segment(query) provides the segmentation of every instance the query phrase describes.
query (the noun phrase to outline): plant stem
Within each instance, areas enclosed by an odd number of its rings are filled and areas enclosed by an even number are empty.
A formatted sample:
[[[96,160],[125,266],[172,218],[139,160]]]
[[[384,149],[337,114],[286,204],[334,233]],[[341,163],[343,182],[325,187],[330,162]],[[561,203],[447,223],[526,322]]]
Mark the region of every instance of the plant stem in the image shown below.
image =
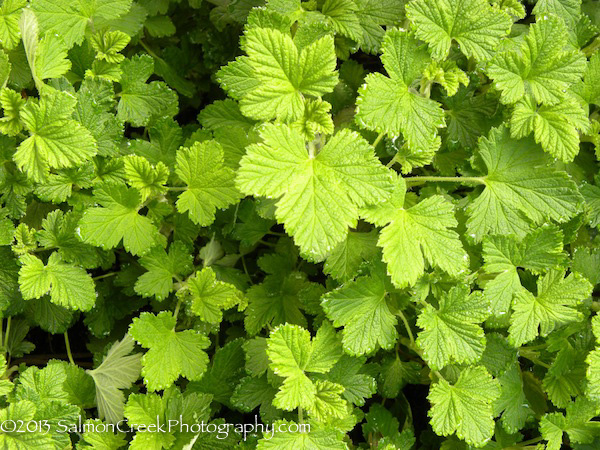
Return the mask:
[[[167,190],[170,191],[184,191],[188,189],[187,187],[179,187],[173,186],[175,187],[167,187]]]
[[[411,343],[411,347],[416,348],[416,346],[413,333],[407,320],[405,316],[402,312],[403,311],[398,311],[397,313],[404,325],[409,337]]]
[[[386,165],[387,168],[391,168],[397,161],[396,159],[397,157],[397,152],[394,156]]]
[[[517,444],[515,445],[521,447],[530,445],[535,444],[543,440],[543,437],[539,436],[541,437],[534,438]]]
[[[95,281],[106,278],[114,276],[118,274],[118,272],[111,272],[91,278]]]
[[[76,364],[74,361],[71,350],[69,340],[68,333],[66,330],[64,333],[64,337],[67,354],[69,360],[71,364],[76,365]]]
[[[182,300],[183,299],[179,298],[175,309],[173,314],[175,319],[176,321],[179,313],[179,311],[181,306]]]
[[[11,322],[12,316],[10,316],[7,318],[7,322],[5,335],[4,340],[3,342],[6,347],[7,353],[8,351],[8,340],[10,332]]]
[[[468,183],[473,183],[477,184],[486,185],[484,177],[450,177],[428,176],[417,176],[413,177],[405,178],[407,186],[411,186],[421,184],[425,182],[445,182]]]
[[[0,319],[0,348],[4,347],[3,329],[3,319]]]
[[[379,133],[375,140],[371,145],[375,148],[380,142],[386,133],[382,132],[380,133]]]
[[[301,425],[302,424],[304,423],[303,416],[303,409],[300,405],[298,408],[298,421]]]
[[[438,378],[442,380],[447,381],[439,371],[432,371]]]

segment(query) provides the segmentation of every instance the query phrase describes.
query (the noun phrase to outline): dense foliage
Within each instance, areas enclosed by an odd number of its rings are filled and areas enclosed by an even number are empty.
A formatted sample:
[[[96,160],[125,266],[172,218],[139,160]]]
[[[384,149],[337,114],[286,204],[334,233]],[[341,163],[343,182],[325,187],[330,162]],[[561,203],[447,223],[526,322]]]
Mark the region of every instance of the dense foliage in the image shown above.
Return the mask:
[[[600,282],[600,36],[600,3],[586,0],[497,0],[4,0],[0,5],[0,313],[0,446],[4,449],[124,448],[403,449],[600,448],[600,304],[593,291]],[[309,424],[310,432],[222,434],[177,429],[112,433],[99,425],[126,422],[133,427],[169,422],[229,424],[255,423],[255,414],[264,424]],[[9,424],[32,425],[22,433]]]

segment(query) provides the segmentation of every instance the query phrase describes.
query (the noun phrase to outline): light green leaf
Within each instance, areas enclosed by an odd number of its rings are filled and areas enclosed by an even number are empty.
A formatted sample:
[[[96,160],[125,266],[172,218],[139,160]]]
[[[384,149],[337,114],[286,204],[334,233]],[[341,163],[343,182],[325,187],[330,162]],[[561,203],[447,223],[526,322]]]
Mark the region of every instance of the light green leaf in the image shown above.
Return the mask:
[[[154,196],[166,191],[165,185],[169,176],[169,168],[163,163],[159,161],[154,168],[144,157],[133,155],[127,155],[124,159],[125,174],[127,178],[128,184],[139,191],[141,195],[141,200],[144,201],[149,197]]]
[[[107,249],[116,247],[122,240],[125,249],[135,255],[140,255],[158,244],[162,244],[164,240],[150,219],[139,214],[142,204],[139,192],[137,190],[120,185],[106,185],[95,190],[96,201],[103,207],[96,207],[88,208],[84,213],[80,223],[81,236],[85,242]]]
[[[522,138],[533,132],[536,142],[540,144],[545,151],[554,157],[566,162],[572,161],[579,152],[579,146],[580,140],[579,131],[585,133],[589,132],[590,124],[587,113],[575,99],[567,96],[559,103],[555,105],[545,105],[537,106],[531,98],[527,97],[516,103],[511,119],[511,136],[515,138]]]
[[[268,435],[259,440],[257,450],[279,450],[283,449],[306,450],[348,450],[347,444],[339,438],[337,433],[333,430],[317,430],[309,433],[295,432],[278,433],[271,437]],[[273,425],[289,427],[295,423],[285,421],[281,421]]]
[[[164,389],[173,383],[181,376],[191,380],[199,379],[207,369],[208,361],[208,356],[204,351],[210,344],[209,339],[203,334],[194,330],[175,331],[176,318],[169,311],[164,311],[156,315],[146,312],[142,313],[139,318],[134,318],[129,330],[130,335],[143,347],[149,349],[142,359],[142,374],[148,390],[155,391]]]
[[[567,88],[581,79],[586,65],[586,59],[582,53],[574,50],[568,51],[562,50],[567,39],[567,31],[564,22],[555,16],[545,16],[544,18],[538,17],[536,23],[531,25],[529,32],[522,43],[515,48],[499,53],[492,59],[488,68],[488,73],[494,80],[496,87],[502,91],[501,100],[505,103],[513,104],[525,96],[532,95],[537,102],[553,105],[562,101]]]
[[[130,354],[134,348],[134,339],[127,333],[122,340],[114,342],[103,359],[101,364],[95,369],[85,371],[93,378],[96,388],[96,401],[100,418],[115,424],[123,418],[124,412],[125,397],[123,390],[130,389],[135,381],[139,378],[142,367],[141,362],[141,353]]]
[[[243,47],[248,56],[239,58],[218,73],[219,83],[233,96],[240,99],[241,112],[252,119],[265,120],[276,118],[286,121],[294,120],[300,117],[304,109],[304,96],[318,97],[333,90],[338,80],[335,65],[336,61],[332,36],[326,36],[299,50],[290,36],[275,29],[254,27],[246,32]]]
[[[208,226],[214,221],[217,208],[222,209],[237,202],[240,196],[234,184],[235,172],[224,164],[224,156],[222,146],[215,141],[195,142],[191,148],[182,148],[177,152],[176,167],[176,173],[187,185],[187,189],[179,195],[177,202],[177,208],[180,213],[188,213],[190,218],[197,224],[203,226]]]
[[[84,37],[86,28],[93,18],[115,19],[128,12],[132,4],[132,0],[100,0],[65,2],[61,0],[34,0],[32,3],[32,8],[38,18],[42,32],[56,33],[62,36],[69,49],[76,43],[81,43]]]
[[[472,367],[463,370],[455,383],[451,385],[445,380],[441,380],[432,385],[428,398],[432,405],[428,414],[431,418],[431,424],[435,432],[440,435],[447,436],[455,432],[459,438],[474,446],[483,446],[494,434],[494,423],[492,405],[501,395],[501,390],[499,382],[492,378],[483,367]]]
[[[415,284],[417,280],[425,271],[425,260],[433,266],[438,267],[453,276],[457,276],[468,268],[468,257],[462,246],[458,234],[450,229],[457,226],[452,204],[442,197],[437,195],[427,198],[414,206],[404,209],[404,200],[406,185],[402,177],[397,177],[395,190],[390,201],[362,209],[361,216],[380,227],[386,225],[380,233],[378,244],[383,250],[383,259],[388,265],[388,269],[393,283],[400,288]]]
[[[467,207],[468,218],[467,225],[470,234],[478,242],[485,234],[514,234],[518,236],[524,236],[532,224],[540,225],[549,220],[564,222],[574,216],[579,210],[582,199],[575,184],[567,174],[549,165],[548,159],[531,138],[517,140],[510,138],[508,128],[502,127],[491,131],[488,138],[480,139],[478,155],[482,162],[477,164],[479,169],[488,173],[483,178],[486,186],[479,196]]]
[[[486,60],[493,54],[501,39],[509,33],[513,21],[507,14],[497,9],[492,8],[486,0],[412,0],[406,7],[407,17],[413,21],[418,38],[428,43],[434,58],[441,60],[445,59],[448,55],[452,42],[455,41],[464,55],[468,57],[473,57],[479,60]]]
[[[398,336],[396,328],[397,320],[394,313],[395,307],[386,290],[386,277],[382,270],[376,270],[372,275],[360,277],[323,296],[321,303],[327,317],[333,321],[334,326],[339,327],[343,326],[342,339],[344,350],[351,355],[362,355],[374,352],[379,346],[385,349],[393,348]]]
[[[19,282],[24,299],[40,298],[49,292],[51,301],[56,304],[74,310],[88,311],[94,306],[96,299],[94,283],[91,277],[84,269],[64,263],[57,253],[53,253],[50,257],[46,266],[37,257],[30,255],[21,256],[22,267],[19,271]]]
[[[341,347],[332,327],[326,323],[319,330],[312,342],[308,331],[298,326],[287,324],[279,327],[274,330],[267,341],[267,352],[270,362],[270,366],[274,373],[285,379],[276,396],[273,403],[278,408],[290,411],[300,407],[312,412],[315,408],[318,389],[306,373],[327,373],[341,357]]]
[[[71,118],[76,102],[75,98],[68,92],[55,92],[42,94],[39,102],[31,101],[21,108],[20,115],[25,128],[30,136],[21,143],[13,157],[18,166],[27,173],[28,177],[36,181],[42,181],[46,179],[50,168],[58,168],[73,167],[89,161],[97,152],[96,142],[88,130]]]
[[[474,363],[481,359],[486,343],[484,332],[480,324],[489,316],[489,307],[480,291],[470,292],[469,287],[462,284],[454,287],[439,300],[439,309],[428,304],[418,317],[417,325],[424,329],[418,335],[416,343],[423,351],[423,356],[434,370],[439,370],[452,362],[459,363]]]
[[[344,129],[335,135],[316,153],[315,149],[307,151],[302,135],[283,125],[268,125],[264,126],[261,133],[262,143],[250,145],[241,162],[236,181],[242,193],[279,198],[275,215],[307,257],[316,261],[323,260],[334,247],[346,237],[349,227],[355,226],[359,207],[388,198],[391,187],[392,174],[376,158],[370,145],[356,133]]]
[[[11,50],[16,47],[20,39],[20,34],[19,21],[22,9],[27,5],[27,0],[5,0],[0,8],[0,43],[5,50]]]
[[[178,103],[177,94],[168,87],[164,82],[158,81],[146,82],[154,71],[154,63],[152,57],[142,54],[123,61],[120,66],[123,73],[120,83],[122,87],[117,110],[117,118],[129,122],[134,126],[146,126],[157,119],[166,116],[173,117],[178,111]]]
[[[498,378],[501,386],[501,395],[493,404],[494,412],[494,416],[501,415],[501,422],[503,427],[508,433],[512,434],[517,432],[523,428],[527,420],[533,417],[534,413],[530,406],[523,390],[524,386],[520,369],[518,365],[514,364]]]
[[[206,267],[187,279],[189,294],[190,309],[192,313],[198,316],[204,321],[217,324],[221,322],[223,318],[223,310],[231,308],[240,303],[243,295],[234,285],[216,280],[216,275],[212,268]]]
[[[575,308],[591,294],[592,286],[587,280],[573,273],[564,278],[564,271],[554,270],[538,280],[538,292],[537,296],[524,289],[520,290],[515,296],[509,332],[509,340],[515,346],[520,346],[535,339],[538,335],[546,336],[557,328],[579,320],[584,316]]]
[[[154,296],[159,301],[164,300],[170,293],[173,289],[174,284],[173,279],[182,278],[188,275],[193,269],[193,259],[188,249],[180,242],[176,241],[169,246],[168,254],[162,247],[155,247],[139,259],[139,263],[148,271],[139,277],[134,286],[134,290],[140,295],[144,297]]]
[[[437,136],[438,128],[445,126],[444,113],[438,103],[422,96],[409,89],[429,63],[430,59],[425,49],[419,46],[415,38],[406,31],[392,30],[386,33],[382,47],[383,54],[381,59],[390,78],[378,73],[370,73],[365,80],[366,84],[358,90],[356,121],[362,126],[394,137],[402,133],[411,150],[421,152],[431,149],[436,150],[440,144],[440,140]]]

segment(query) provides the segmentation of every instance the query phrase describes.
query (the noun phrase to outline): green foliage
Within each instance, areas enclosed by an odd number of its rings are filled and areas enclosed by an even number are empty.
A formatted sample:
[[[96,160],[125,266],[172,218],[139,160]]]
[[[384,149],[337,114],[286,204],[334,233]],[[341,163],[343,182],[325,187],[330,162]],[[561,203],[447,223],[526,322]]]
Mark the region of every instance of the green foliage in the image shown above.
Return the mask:
[[[593,0],[75,0],[3,0],[0,4],[0,445],[4,449],[332,449],[594,449],[600,447],[600,329],[598,291],[600,274],[600,12]],[[5,427],[13,421],[38,427],[25,433]],[[255,420],[270,427],[249,429]]]

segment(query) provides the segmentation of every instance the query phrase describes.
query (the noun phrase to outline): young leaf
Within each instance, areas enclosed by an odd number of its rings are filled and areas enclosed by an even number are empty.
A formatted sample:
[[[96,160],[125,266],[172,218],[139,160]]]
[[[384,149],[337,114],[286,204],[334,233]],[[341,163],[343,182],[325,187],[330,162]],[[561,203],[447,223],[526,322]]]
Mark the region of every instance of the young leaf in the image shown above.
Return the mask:
[[[456,42],[464,55],[481,60],[489,59],[494,52],[499,43],[500,39],[507,35],[513,23],[507,14],[490,6],[486,0],[470,0],[466,1],[454,0],[412,0],[407,6],[407,15],[415,24],[416,33],[418,38],[428,43],[434,58],[442,60],[448,56],[452,41]]]
[[[209,345],[209,340],[205,335],[194,330],[175,331],[176,318],[169,311],[164,311],[156,315],[146,312],[142,313],[139,318],[134,318],[128,333],[142,346],[149,349],[142,359],[142,373],[147,389],[151,391],[155,391],[164,389],[182,376],[190,380],[199,379],[207,369],[208,357],[204,351]]]
[[[462,371],[456,382],[452,385],[443,379],[434,384],[431,388],[428,398],[432,405],[429,414],[433,429],[437,434],[446,436],[455,432],[459,438],[474,446],[481,446],[492,437],[494,430],[492,403],[500,397],[501,391],[499,382],[492,378],[483,367],[472,367]]]
[[[550,165],[544,154],[531,138],[516,140],[511,138],[506,127],[492,129],[488,137],[480,140],[478,155],[481,161],[476,166],[487,173],[483,178],[486,186],[478,197],[466,208],[469,215],[467,226],[473,238],[478,242],[485,234],[514,234],[522,237],[529,229],[531,223],[542,224],[548,219],[563,222],[574,216],[579,210],[582,199],[575,184],[567,174]]]
[[[123,239],[123,246],[134,255],[140,255],[156,245],[162,243],[163,239],[149,218],[139,214],[142,204],[139,192],[135,189],[116,184],[102,186],[96,189],[94,194],[97,202],[103,206],[88,208],[84,213],[80,223],[81,236],[85,242],[104,248],[115,248]]]
[[[188,213],[192,221],[202,226],[208,226],[214,221],[217,208],[224,208],[236,202],[239,198],[239,194],[234,184],[235,171],[224,165],[222,146],[215,141],[206,141],[201,143],[197,142],[190,148],[184,148],[177,151],[176,168],[176,173],[187,185],[187,189],[179,195],[177,202],[177,208],[180,213]]]
[[[580,320],[584,316],[575,308],[591,294],[592,288],[591,284],[577,274],[571,274],[564,278],[564,271],[554,270],[538,280],[537,286],[538,290],[537,296],[522,288],[516,295],[513,305],[513,311],[509,333],[509,339],[514,346],[520,346],[535,339],[538,335],[546,336],[554,330],[566,324]]]
[[[392,175],[375,157],[371,146],[354,132],[343,130],[331,138],[315,156],[315,149],[307,151],[302,135],[284,125],[267,124],[261,131],[262,143],[249,145],[247,153],[242,159],[236,182],[242,193],[279,198],[275,215],[294,238],[296,243],[307,257],[316,261],[322,261],[334,247],[346,237],[349,227],[355,226],[358,215],[358,207],[384,200],[390,195]]]
[[[457,226],[452,205],[441,196],[432,196],[409,208],[404,208],[406,185],[403,177],[397,177],[393,196],[388,202],[361,209],[361,216],[379,226],[385,226],[380,234],[378,244],[383,250],[383,260],[387,263],[392,281],[399,289],[414,284],[425,271],[425,262],[438,267],[456,277],[468,268],[468,257],[463,249],[457,233],[449,228]]]
[[[217,324],[221,322],[223,317],[223,310],[231,308],[240,302],[243,295],[236,287],[231,284],[216,280],[215,272],[209,267],[205,267],[187,280],[190,299],[189,298],[191,312],[207,322]]]
[[[486,342],[485,336],[481,324],[489,315],[489,307],[480,291],[470,292],[469,286],[459,285],[454,287],[439,300],[439,309],[429,305],[420,313],[416,324],[423,329],[418,335],[417,344],[423,351],[424,357],[432,368],[436,370],[443,368],[451,362],[460,363],[475,363],[482,357]]]
[[[386,276],[382,270],[374,270],[370,276],[364,276],[345,284],[341,287],[326,294],[322,299],[321,304],[328,318],[332,320],[335,327],[343,326],[342,341],[344,350],[351,355],[362,355],[372,353],[379,346],[385,349],[393,348],[398,336],[396,328],[397,320],[394,313],[395,307],[393,301],[389,296]]]
[[[30,136],[21,143],[14,155],[14,160],[21,169],[25,171],[30,178],[36,181],[42,181],[47,178],[50,168],[58,168],[73,167],[89,160],[97,153],[97,147],[94,139],[88,130],[71,118],[76,102],[75,98],[67,92],[53,92],[43,94],[38,102],[31,101],[21,108],[20,113],[25,129],[29,132]]]
[[[580,79],[585,68],[586,60],[583,54],[576,50],[562,51],[564,44],[567,40],[567,32],[564,22],[555,16],[537,17],[536,23],[531,25],[529,32],[522,43],[514,48],[497,54],[491,61],[488,70],[490,77],[494,79],[496,86],[502,91],[501,100],[505,103],[512,104],[526,96],[533,96],[536,102],[553,105],[562,101],[565,96],[565,92],[568,87]]]
[[[444,113],[439,104],[410,90],[412,84],[422,73],[429,63],[430,59],[425,49],[419,46],[415,38],[406,31],[392,30],[386,33],[382,47],[383,54],[381,58],[389,77],[376,73],[369,74],[365,79],[366,83],[359,91],[356,119],[361,126],[393,136],[403,135],[411,150],[416,151],[436,150],[439,146],[438,128],[445,126]]]
[[[270,28],[251,28],[246,33],[244,41],[244,49],[248,55],[237,59],[221,70],[218,75],[220,84],[235,97],[240,99],[241,113],[250,118],[260,120],[269,120],[275,118],[285,121],[298,120],[304,109],[304,96],[318,97],[333,90],[339,79],[334,67],[336,62],[332,36],[326,36],[301,49],[297,47],[291,37],[278,30]]]
[[[84,269],[64,263],[56,251],[50,257],[46,266],[37,257],[30,255],[21,256],[22,267],[19,271],[19,285],[24,299],[40,298],[49,292],[51,301],[56,304],[74,310],[88,311],[94,306],[96,299],[94,283],[91,277]]]

